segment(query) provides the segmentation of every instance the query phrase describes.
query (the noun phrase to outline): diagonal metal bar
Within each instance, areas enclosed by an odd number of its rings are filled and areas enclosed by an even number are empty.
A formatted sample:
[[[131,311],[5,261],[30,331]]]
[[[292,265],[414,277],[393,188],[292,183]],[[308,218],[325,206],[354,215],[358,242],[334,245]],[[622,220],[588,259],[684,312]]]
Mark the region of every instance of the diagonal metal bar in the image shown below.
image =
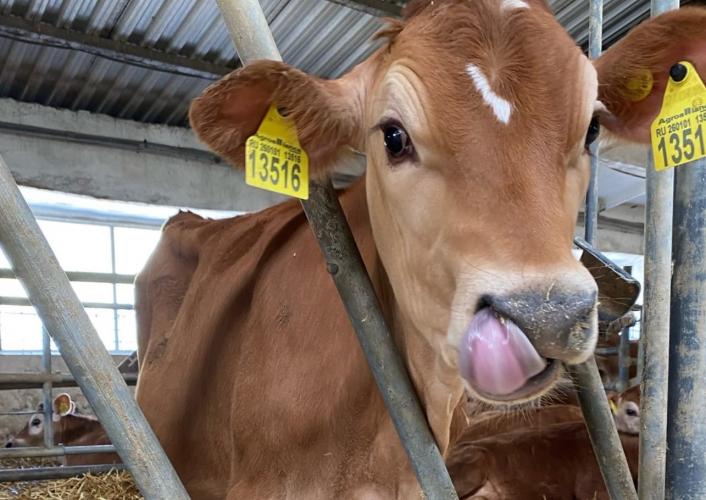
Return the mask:
[[[4,160],[0,156],[0,241],[17,275],[23,284],[44,325],[54,339],[66,363],[134,478],[143,495],[148,499],[188,499],[187,494],[145,418],[120,375],[42,233],[26,202],[23,198]]]
[[[458,498],[405,368],[382,315],[379,305],[359,252],[341,208],[337,196],[330,183],[320,184],[312,182],[310,186],[310,200],[301,202],[342,299],[397,431],[422,488],[429,500]],[[228,27],[240,58],[246,63],[254,59],[282,60],[258,0],[218,0],[218,4]]]

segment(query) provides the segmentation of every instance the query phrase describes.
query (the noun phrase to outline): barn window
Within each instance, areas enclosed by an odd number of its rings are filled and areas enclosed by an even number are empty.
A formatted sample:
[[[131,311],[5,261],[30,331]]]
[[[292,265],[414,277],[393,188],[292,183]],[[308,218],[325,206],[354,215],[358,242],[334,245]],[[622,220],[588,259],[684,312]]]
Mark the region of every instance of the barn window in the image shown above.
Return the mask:
[[[134,307],[134,277],[144,265],[159,239],[161,226],[165,220],[176,212],[178,208],[160,206],[114,202],[28,188],[20,188],[37,218],[40,227],[53,250],[105,346],[111,353],[128,354],[136,349],[136,329]],[[0,354],[36,354],[42,351],[42,324],[19,281],[15,278],[5,254],[0,250]],[[198,210],[201,215],[212,217],[230,216],[236,213]],[[52,350],[58,350],[52,341]]]

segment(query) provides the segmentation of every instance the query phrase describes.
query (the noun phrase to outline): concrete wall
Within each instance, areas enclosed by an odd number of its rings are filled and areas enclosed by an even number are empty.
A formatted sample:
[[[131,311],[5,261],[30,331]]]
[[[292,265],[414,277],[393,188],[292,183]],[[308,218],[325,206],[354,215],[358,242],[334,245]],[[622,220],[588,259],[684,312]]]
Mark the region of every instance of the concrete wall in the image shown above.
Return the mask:
[[[28,389],[24,390],[16,390],[0,391],[0,412],[20,411],[36,409],[38,404],[43,401],[43,394],[41,389]],[[0,355],[0,372],[23,373],[41,372],[41,356],[29,355]],[[0,443],[4,444],[8,436],[18,431],[28,422],[30,415],[14,416],[0,415]],[[54,396],[62,392],[68,392],[76,403],[79,413],[94,414],[79,388],[60,388],[53,391]],[[68,373],[68,369],[60,356],[52,356],[52,372]],[[112,357],[117,365],[126,357],[122,355]],[[134,395],[134,387],[130,387],[131,391]]]

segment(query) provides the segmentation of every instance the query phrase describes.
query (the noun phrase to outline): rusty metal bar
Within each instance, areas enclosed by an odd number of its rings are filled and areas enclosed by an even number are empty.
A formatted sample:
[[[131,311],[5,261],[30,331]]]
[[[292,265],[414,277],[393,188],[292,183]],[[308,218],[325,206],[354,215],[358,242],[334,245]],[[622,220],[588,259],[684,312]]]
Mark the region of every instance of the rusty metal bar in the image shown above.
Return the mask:
[[[640,344],[642,365],[640,415],[641,421],[639,453],[639,500],[662,500],[665,496],[665,479],[667,447],[667,431],[670,325],[670,296],[672,273],[672,243],[674,176],[674,169],[656,172],[651,153],[647,156],[646,181],[644,281],[644,293]],[[651,16],[655,17],[667,11],[679,8],[680,0],[651,0]]]
[[[186,499],[188,496],[153,432],[124,382],[47,242],[4,161],[0,157],[0,241],[13,268],[27,291],[42,322],[53,337],[67,365],[134,478],[143,495],[148,499]]]
[[[676,500],[703,500],[706,496],[706,420],[702,414],[706,405],[706,390],[704,386],[704,375],[706,371],[706,158],[676,168],[675,176],[673,234],[673,272],[671,294],[670,338],[668,390],[666,484],[666,498]]]
[[[637,496],[625,455],[615,425],[594,357],[591,357],[588,362],[568,367],[573,377],[582,411],[597,461],[611,499],[616,500],[636,500]]]
[[[383,318],[378,301],[336,194],[330,182],[321,184],[312,182],[310,186],[310,199],[301,203],[350,318],[391,417],[422,488],[429,500],[458,498],[403,363]],[[245,63],[254,59],[282,60],[258,0],[217,0],[241,60]]]

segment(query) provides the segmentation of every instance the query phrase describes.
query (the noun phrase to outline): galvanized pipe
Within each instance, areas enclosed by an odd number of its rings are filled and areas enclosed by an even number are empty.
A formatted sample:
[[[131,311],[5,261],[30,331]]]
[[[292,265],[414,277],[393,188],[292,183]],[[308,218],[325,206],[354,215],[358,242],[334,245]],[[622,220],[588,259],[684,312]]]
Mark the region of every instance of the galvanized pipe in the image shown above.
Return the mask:
[[[584,230],[585,240],[590,244],[596,246],[598,210],[598,189],[597,184],[599,157],[598,141],[596,141],[588,147],[591,153],[590,160],[590,175],[585,205]],[[600,55],[602,51],[603,0],[590,0],[589,5],[589,44],[588,51],[590,59],[597,59]]]
[[[43,426],[44,447],[49,448],[54,445],[53,425],[47,423],[52,422],[53,412],[52,382],[51,379],[51,363],[52,359],[51,352],[51,344],[49,334],[43,326],[42,331],[43,346],[42,357],[42,366],[43,372],[47,379],[42,383],[44,406],[43,410],[44,422],[48,424]]]
[[[674,174],[673,169],[656,172],[650,151],[648,155],[646,179],[644,278],[644,293],[640,344],[641,348],[642,377],[641,382],[639,466],[639,500],[663,500],[665,493],[665,466],[667,450],[667,426],[670,326],[670,293],[672,274],[672,241]],[[651,0],[651,16],[655,17],[667,11],[679,8],[680,0]]]
[[[27,389],[42,388],[44,383],[51,381],[53,388],[77,387],[78,384],[72,375],[66,374],[53,374],[47,375],[43,373],[0,373],[0,391],[5,390]],[[139,375],[135,373],[121,373],[121,375],[127,385],[135,386]]]
[[[114,464],[110,465],[69,466],[59,467],[50,467],[28,468],[10,469],[0,470],[0,482],[34,481],[43,480],[62,479],[89,474],[99,474],[106,473],[112,470],[124,470],[125,466],[121,464]]]
[[[119,373],[48,244],[4,161],[0,157],[0,241],[13,268],[25,287],[43,324],[53,337],[67,365],[134,478],[143,495],[148,499],[186,499],[188,496],[155,436]]]
[[[0,449],[0,459],[11,458],[27,458],[50,457],[70,455],[74,455],[112,453],[116,452],[115,447],[111,445],[96,445],[74,446],[52,446],[48,448],[30,447],[4,448]]]
[[[673,257],[674,263],[671,293],[669,389],[668,394],[666,480],[666,498],[677,500],[702,500],[706,498],[706,419],[703,412],[706,407],[706,389],[703,384],[706,371],[706,159],[677,167],[675,178],[673,234]]]
[[[458,498],[405,368],[382,315],[378,301],[336,194],[330,182],[321,184],[312,182],[310,186],[310,197],[302,205],[352,323],[399,436],[422,488],[429,500]],[[241,60],[247,62],[256,59],[281,59],[260,4],[255,0],[216,0]]]
[[[582,411],[597,461],[611,499],[616,500],[637,500],[637,494],[616,428],[595,360],[592,356],[588,362],[568,367],[574,381]]]
[[[630,327],[626,327],[621,330],[618,353],[619,372],[618,375],[618,389],[620,393],[628,388],[629,380],[629,370],[631,365],[630,352],[630,344],[629,335]],[[632,271],[632,266],[627,266],[623,269],[630,275]]]

